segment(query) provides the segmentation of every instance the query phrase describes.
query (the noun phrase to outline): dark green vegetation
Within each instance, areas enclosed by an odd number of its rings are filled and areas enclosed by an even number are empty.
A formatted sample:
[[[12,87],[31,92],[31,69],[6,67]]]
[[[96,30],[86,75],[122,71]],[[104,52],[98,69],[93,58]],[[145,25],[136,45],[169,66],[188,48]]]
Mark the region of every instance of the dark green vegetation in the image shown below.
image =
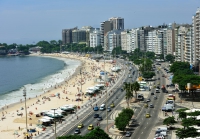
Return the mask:
[[[125,131],[126,127],[129,123],[129,122],[131,119],[134,113],[135,112],[131,109],[128,108],[124,109],[123,108],[122,112],[117,115],[119,116],[115,118],[115,124],[118,129],[118,130],[123,131]]]
[[[59,137],[56,138],[58,139],[112,139],[108,136],[109,135],[105,133],[104,130],[103,130],[98,127],[95,128],[95,129],[83,136],[81,135],[70,135]]]
[[[186,88],[187,83],[192,83],[194,85],[199,85],[200,81],[200,76],[195,75],[191,69],[190,68],[190,64],[187,62],[175,62],[171,65],[170,70],[170,71],[174,73],[174,76],[172,82],[175,83],[179,84],[179,89],[183,91],[187,91],[186,90],[185,86]],[[196,92],[194,91],[196,90],[191,90],[192,93]]]
[[[173,63],[175,61],[175,57],[171,54],[167,54],[169,55],[166,55],[165,59],[167,60],[165,61],[170,61],[168,62]]]
[[[99,53],[103,53],[103,48],[101,46],[97,46],[96,48],[86,46],[86,44],[85,43],[79,44],[73,43],[65,45],[62,45],[62,41],[60,40],[57,41],[53,40],[49,41],[51,42],[45,41],[39,41],[38,43],[29,45],[21,45],[23,44],[18,45],[14,43],[15,44],[8,45],[5,43],[1,44],[0,42],[0,46],[4,46],[5,47],[0,47],[0,50],[5,50],[5,54],[8,54],[10,49],[18,49],[16,50],[23,52],[21,53],[29,54],[29,49],[37,46],[42,47],[41,50],[42,53],[59,53],[61,51],[77,52],[84,53],[92,52]]]

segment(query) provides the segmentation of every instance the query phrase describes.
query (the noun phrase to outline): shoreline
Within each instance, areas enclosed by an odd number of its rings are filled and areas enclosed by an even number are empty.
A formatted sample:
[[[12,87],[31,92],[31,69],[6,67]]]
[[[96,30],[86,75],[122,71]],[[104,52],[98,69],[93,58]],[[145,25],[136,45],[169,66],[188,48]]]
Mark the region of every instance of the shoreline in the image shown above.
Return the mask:
[[[65,77],[64,81],[61,82],[56,85],[59,86],[63,84],[67,81],[69,80],[78,74],[78,69],[80,69],[82,67],[83,63],[82,61],[74,58],[73,59],[74,60],[80,61],[81,63],[79,66],[74,69],[75,70],[72,74],[67,77],[67,80]],[[0,113],[2,113],[2,112],[7,110],[8,108],[12,108],[14,106],[19,104],[23,104],[25,101],[25,99],[22,100],[18,102],[15,102],[10,104],[6,104],[5,106],[0,107]],[[26,98],[27,101],[38,97],[39,96],[45,95],[46,94],[53,89],[55,89],[54,87],[50,87],[44,90],[46,91],[40,94],[36,94],[37,97],[30,97]],[[46,57],[55,58],[59,60],[60,60],[62,59],[58,59],[60,58],[58,57],[63,58],[65,57],[55,56],[50,56],[43,54],[45,55],[40,55],[36,54],[38,55],[29,55],[32,56]],[[71,57],[66,59],[72,59]],[[64,61],[63,59],[62,61]]]
[[[69,105],[71,104],[75,106],[79,106],[81,107],[91,101],[91,97],[84,94],[87,89],[88,88],[93,86],[98,83],[96,81],[99,77],[100,71],[104,69],[104,62],[97,62],[88,58],[77,55],[50,54],[45,55],[45,56],[66,58],[69,59],[79,60],[81,63],[73,72],[63,83],[57,84],[55,88],[51,88],[51,90],[30,99],[26,99],[28,120],[27,123],[29,128],[35,127],[37,131],[42,132],[46,132],[36,126],[38,124],[38,120],[43,117],[36,117],[35,113],[39,113],[43,111],[49,110],[53,108],[58,108],[67,104]],[[0,123],[1,122],[5,124],[0,124],[0,129],[2,137],[7,138],[12,138],[14,133],[17,132],[18,138],[23,138],[23,134],[26,128],[25,125],[26,121],[25,114],[25,110],[19,108],[24,107],[24,101],[12,104],[8,108],[4,109],[4,114],[1,109],[1,116],[5,114],[5,119],[0,119]],[[112,63],[105,63],[105,70],[111,73]],[[57,92],[61,93],[59,97],[56,96],[52,97],[49,95],[59,93]],[[78,96],[83,101],[76,101]],[[81,87],[83,94],[79,95],[80,91],[80,87]],[[43,99],[43,97],[47,97],[51,100]],[[18,113],[22,113],[24,115],[19,116]],[[67,115],[66,119],[71,115],[69,114]],[[98,96],[94,96],[95,100]],[[79,73],[80,69],[82,74]],[[34,114],[30,114],[30,112],[33,113]]]

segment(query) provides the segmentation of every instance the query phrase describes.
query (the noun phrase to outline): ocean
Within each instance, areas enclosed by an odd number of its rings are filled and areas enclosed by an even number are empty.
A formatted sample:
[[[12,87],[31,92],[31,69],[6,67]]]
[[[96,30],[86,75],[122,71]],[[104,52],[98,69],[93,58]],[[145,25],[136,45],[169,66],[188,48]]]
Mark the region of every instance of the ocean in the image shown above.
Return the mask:
[[[81,64],[81,62],[77,60],[63,58],[59,57],[57,58],[38,56],[12,56],[8,57],[0,57],[0,108],[13,103],[20,102],[21,99],[24,100],[23,93],[24,86],[26,89],[27,98],[31,98],[44,93],[45,90],[45,92],[51,89],[56,85],[60,84],[66,80],[68,79],[68,77],[74,73],[76,68]]]

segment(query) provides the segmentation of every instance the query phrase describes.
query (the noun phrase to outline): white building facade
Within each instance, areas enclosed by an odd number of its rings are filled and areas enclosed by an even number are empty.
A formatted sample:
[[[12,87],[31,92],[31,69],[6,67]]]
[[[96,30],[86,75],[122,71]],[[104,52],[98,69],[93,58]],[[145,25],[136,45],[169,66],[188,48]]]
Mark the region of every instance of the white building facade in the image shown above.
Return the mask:
[[[101,45],[101,34],[100,30],[95,29],[91,34],[90,32],[90,47],[94,47],[93,48]]]

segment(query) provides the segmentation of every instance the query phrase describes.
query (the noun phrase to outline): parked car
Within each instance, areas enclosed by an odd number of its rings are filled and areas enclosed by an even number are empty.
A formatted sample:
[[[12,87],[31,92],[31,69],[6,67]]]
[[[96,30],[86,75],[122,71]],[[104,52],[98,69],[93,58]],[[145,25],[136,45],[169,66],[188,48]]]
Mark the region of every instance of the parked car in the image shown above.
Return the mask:
[[[131,132],[127,131],[125,135],[126,137],[130,137],[131,136]]]
[[[154,92],[151,92],[151,95],[154,95]]]

